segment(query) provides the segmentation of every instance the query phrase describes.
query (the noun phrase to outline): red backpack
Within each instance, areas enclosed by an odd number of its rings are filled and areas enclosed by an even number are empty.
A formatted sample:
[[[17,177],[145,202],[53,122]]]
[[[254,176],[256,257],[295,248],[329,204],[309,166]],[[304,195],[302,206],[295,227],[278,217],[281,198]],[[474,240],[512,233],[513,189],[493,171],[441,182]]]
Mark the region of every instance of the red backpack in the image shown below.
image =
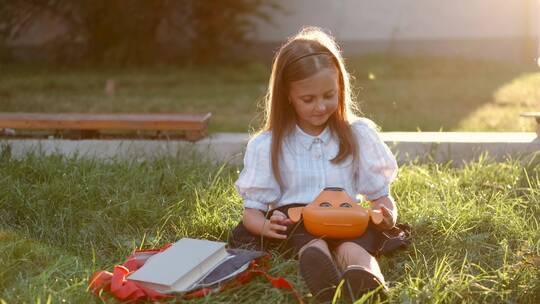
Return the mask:
[[[190,299],[201,297],[224,290],[231,287],[245,284],[257,275],[265,278],[276,288],[290,289],[299,303],[303,303],[302,299],[292,284],[282,277],[273,277],[267,273],[270,255],[260,251],[237,249],[227,249],[234,257],[225,261],[207,275],[190,290],[185,293],[177,295],[165,294],[141,285],[134,281],[127,279],[128,275],[142,266],[149,257],[166,249],[173,244],[169,244],[157,250],[143,250],[135,251],[123,264],[115,266],[113,272],[103,271],[95,272],[90,279],[89,290],[104,301],[107,294],[119,300],[131,302],[168,300],[176,298]]]

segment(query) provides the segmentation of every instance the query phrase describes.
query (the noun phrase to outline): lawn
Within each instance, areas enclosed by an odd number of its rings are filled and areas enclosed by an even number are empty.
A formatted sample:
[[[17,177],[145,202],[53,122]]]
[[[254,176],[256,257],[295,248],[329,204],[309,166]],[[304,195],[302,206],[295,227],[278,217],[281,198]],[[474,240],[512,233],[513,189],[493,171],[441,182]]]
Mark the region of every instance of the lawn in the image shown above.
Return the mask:
[[[85,303],[95,301],[86,289],[89,277],[95,270],[110,269],[138,248],[157,248],[185,236],[224,241],[241,216],[241,200],[233,188],[239,167],[212,164],[185,153],[183,157],[158,157],[144,161],[112,159],[108,161],[29,154],[21,159],[10,159],[9,149],[1,148],[0,157],[0,281],[0,303]],[[403,166],[392,189],[400,211],[400,221],[413,225],[413,242],[409,248],[390,257],[381,258],[382,269],[390,284],[389,300],[393,303],[540,303],[540,160],[492,162],[486,157],[459,168],[445,165],[419,163]],[[245,286],[192,302],[233,303],[294,303],[294,297],[288,292],[271,288],[267,282],[257,279]],[[295,284],[304,296],[308,293],[297,273],[297,261],[285,259],[274,253],[270,274],[284,276]]]
[[[8,148],[0,148],[0,303],[83,303],[96,301],[86,290],[89,276],[96,270],[109,269],[121,262],[135,249],[160,247],[185,236],[226,241],[229,232],[241,217],[241,200],[232,187],[240,168],[230,165],[213,164],[188,152],[174,157],[158,157],[147,160],[99,160],[30,154],[21,159],[11,159]],[[407,250],[381,259],[382,269],[390,284],[390,303],[501,303],[540,303],[540,159],[494,162],[485,157],[456,169],[452,164],[416,163],[403,166],[392,190],[400,211],[400,221],[413,225],[413,243]],[[259,126],[261,117],[256,115],[258,104],[264,95],[269,71],[268,64],[250,63],[245,65],[212,67],[94,68],[74,68],[15,66],[0,67],[0,111],[55,112],[213,112],[210,129],[214,132],[244,132]],[[349,59],[357,101],[365,114],[381,125],[384,131],[462,131],[534,131],[534,122],[518,117],[520,112],[540,110],[540,72],[535,68],[522,65],[459,58],[389,57],[373,55]],[[257,279],[246,286],[190,302],[292,303],[295,299],[290,293],[270,288],[267,282]],[[274,253],[270,273],[286,277],[307,297],[307,290],[297,273],[297,262]],[[107,97],[103,87],[109,78],[116,82],[116,94]]]
[[[21,111],[34,112],[212,112],[210,131],[215,132],[245,132],[259,126],[261,119],[256,113],[265,92],[270,70],[269,63],[253,63],[231,66],[206,67],[186,66],[181,67],[167,66],[148,68],[106,68],[100,67],[71,68],[24,66],[3,66],[0,75],[0,111],[9,112]],[[480,131],[534,131],[533,120],[519,117],[519,113],[525,111],[538,111],[540,107],[540,73],[537,66],[458,58],[402,57],[387,57],[380,54],[348,59],[348,66],[355,79],[353,84],[358,103],[364,114],[380,124],[385,131],[455,131],[459,130]],[[114,80],[116,87],[115,96],[107,96],[104,92],[106,80]]]

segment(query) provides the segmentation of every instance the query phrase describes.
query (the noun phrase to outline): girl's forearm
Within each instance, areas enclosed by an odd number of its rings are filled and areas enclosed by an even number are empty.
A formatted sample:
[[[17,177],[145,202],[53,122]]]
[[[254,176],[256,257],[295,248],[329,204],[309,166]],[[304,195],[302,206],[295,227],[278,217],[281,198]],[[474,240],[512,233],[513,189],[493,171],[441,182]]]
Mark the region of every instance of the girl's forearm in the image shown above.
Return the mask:
[[[249,208],[245,208],[244,211],[242,220],[243,224],[247,230],[253,234],[259,235],[263,234],[265,223],[266,225],[266,220],[265,216],[261,210]]]

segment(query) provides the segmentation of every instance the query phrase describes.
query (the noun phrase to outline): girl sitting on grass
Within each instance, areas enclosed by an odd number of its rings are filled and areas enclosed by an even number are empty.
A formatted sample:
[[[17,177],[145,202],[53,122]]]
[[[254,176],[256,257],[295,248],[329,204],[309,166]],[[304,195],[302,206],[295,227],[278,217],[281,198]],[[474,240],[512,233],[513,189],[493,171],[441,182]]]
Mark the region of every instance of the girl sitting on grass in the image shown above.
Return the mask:
[[[389,187],[397,172],[397,164],[391,152],[380,138],[372,121],[354,116],[349,78],[341,53],[333,38],[318,28],[310,27],[302,30],[282,46],[274,58],[266,102],[266,122],[263,130],[249,140],[244,160],[244,167],[235,185],[244,202],[243,220],[232,232],[230,242],[233,247],[280,243],[281,248],[298,255],[300,272],[308,288],[317,300],[323,302],[331,301],[340,281],[345,279],[344,293],[353,300],[365,293],[376,288],[385,288],[385,281],[377,261],[372,254],[379,249],[382,231],[393,227],[396,222],[397,212],[395,203],[389,194]],[[373,209],[380,209],[384,217],[383,222],[377,226],[371,222],[363,236],[353,239],[332,239],[316,237],[308,233],[301,222],[294,226],[286,214],[289,208],[310,204],[325,187],[342,187],[352,198],[362,194],[370,203]]]

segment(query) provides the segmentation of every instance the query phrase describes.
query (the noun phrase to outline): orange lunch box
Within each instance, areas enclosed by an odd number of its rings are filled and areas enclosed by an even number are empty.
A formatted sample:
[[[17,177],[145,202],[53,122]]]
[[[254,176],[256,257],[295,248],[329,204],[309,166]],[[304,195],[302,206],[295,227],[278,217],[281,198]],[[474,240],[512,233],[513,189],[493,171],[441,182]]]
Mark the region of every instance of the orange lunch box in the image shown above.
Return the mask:
[[[310,233],[317,236],[340,239],[353,238],[361,236],[367,228],[370,219],[376,224],[382,223],[383,217],[381,211],[364,208],[354,201],[342,188],[334,187],[323,188],[323,190],[313,202],[304,207],[297,207],[288,209],[288,216],[294,222],[298,222],[302,217],[306,230]]]

